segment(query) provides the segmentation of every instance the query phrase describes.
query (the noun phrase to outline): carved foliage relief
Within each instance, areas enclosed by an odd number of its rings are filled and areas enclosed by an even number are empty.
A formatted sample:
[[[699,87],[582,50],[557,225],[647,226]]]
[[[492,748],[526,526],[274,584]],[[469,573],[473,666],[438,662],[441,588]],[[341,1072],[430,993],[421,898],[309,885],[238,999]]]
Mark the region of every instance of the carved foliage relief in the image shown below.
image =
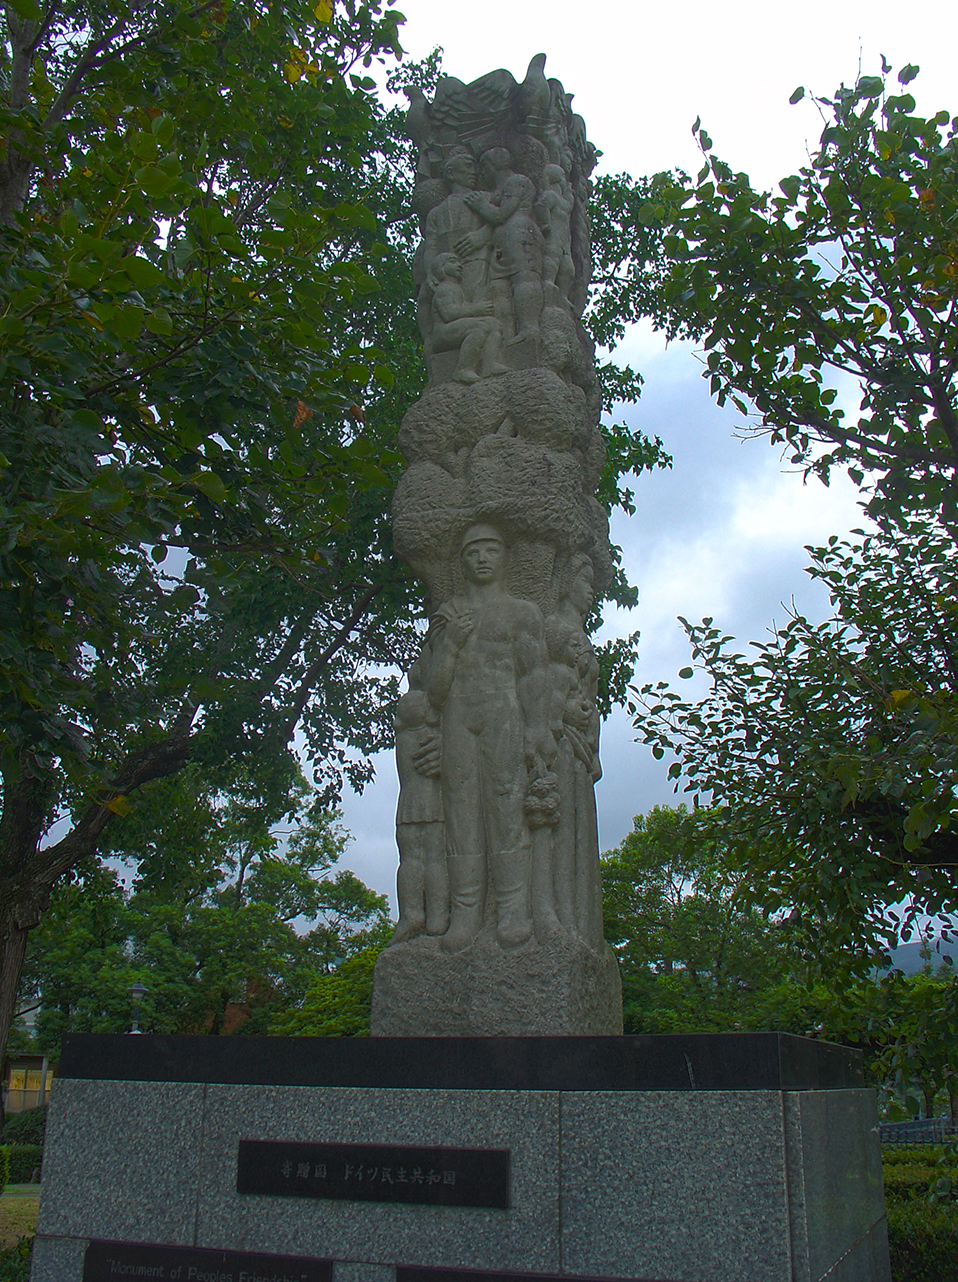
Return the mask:
[[[595,657],[583,627],[594,593],[612,573],[606,514],[593,497],[604,461],[593,347],[580,322],[590,279],[588,198],[596,154],[559,81],[544,76],[545,57],[538,55],[521,82],[500,69],[468,85],[447,76],[440,80],[433,102],[411,89],[407,129],[419,153],[414,202],[422,236],[413,266],[429,387],[403,420],[398,442],[409,466],[394,499],[395,550],[426,583],[431,628],[396,719],[400,770],[400,922],[394,943],[432,933],[447,951],[460,951],[482,935],[506,950],[563,936],[602,947],[594,784],[599,776]]]

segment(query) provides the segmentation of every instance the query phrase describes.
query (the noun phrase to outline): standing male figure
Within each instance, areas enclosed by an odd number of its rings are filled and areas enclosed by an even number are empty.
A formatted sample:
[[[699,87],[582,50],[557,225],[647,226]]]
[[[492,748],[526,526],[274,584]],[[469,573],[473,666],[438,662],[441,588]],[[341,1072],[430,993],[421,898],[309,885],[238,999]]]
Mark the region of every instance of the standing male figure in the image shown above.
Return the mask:
[[[504,584],[508,552],[502,535],[493,526],[476,524],[467,529],[460,548],[466,590],[443,604],[434,620],[429,692],[433,705],[442,708],[441,776],[452,921],[440,944],[447,953],[467,948],[482,928],[487,882],[491,876],[497,909],[497,937],[501,948],[515,948],[529,940],[533,929],[530,915],[529,834],[523,809],[528,787],[528,765],[552,761],[557,747],[549,726],[549,673],[543,615],[534,603],[511,596]]]
[[[492,254],[489,266],[490,283],[500,323],[514,320],[516,332],[511,342],[516,343],[538,334],[543,302],[543,235],[532,212],[536,193],[535,185],[527,176],[513,171],[511,155],[505,148],[491,148],[482,158],[481,174],[490,196],[475,192],[463,196],[464,203],[492,228]],[[455,247],[458,252],[469,243],[469,237],[460,238]],[[504,303],[511,315],[507,317],[501,313]]]
[[[462,262],[462,288],[467,302],[481,301],[484,296],[492,236],[491,230],[467,203],[466,196],[475,192],[477,184],[477,169],[475,160],[467,150],[457,147],[447,159],[443,168],[443,175],[450,188],[450,195],[428,213],[424,230],[424,265],[427,275],[440,254],[455,252]]]

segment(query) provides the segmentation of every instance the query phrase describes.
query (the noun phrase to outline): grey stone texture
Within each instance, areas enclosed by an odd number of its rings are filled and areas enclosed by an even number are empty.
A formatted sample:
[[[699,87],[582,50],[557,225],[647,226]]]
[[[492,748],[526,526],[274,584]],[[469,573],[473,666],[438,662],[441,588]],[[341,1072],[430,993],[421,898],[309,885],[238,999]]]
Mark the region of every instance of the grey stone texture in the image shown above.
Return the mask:
[[[796,1259],[795,1282],[834,1276],[828,1271],[851,1252],[845,1271],[834,1274],[835,1279],[858,1279],[853,1258],[863,1257],[864,1246],[857,1250],[877,1228],[871,1209],[881,1202],[882,1176],[877,1110],[873,1092],[857,1090],[797,1093],[785,1096],[785,1117],[790,1195],[790,1227]]]
[[[377,1264],[411,1262],[547,1272],[558,1267],[558,1224],[559,1100],[554,1092],[466,1092],[209,1086],[207,1092],[196,1245],[207,1247],[306,1255]],[[511,1148],[513,1204],[508,1211],[461,1208],[298,1200],[236,1194],[236,1155],[239,1138],[502,1148]]]
[[[32,1282],[71,1282],[82,1277],[84,1254],[88,1243],[85,1239],[45,1237],[38,1232],[35,1238],[32,1254],[30,1278]]]
[[[384,1036],[466,1035],[479,1036],[552,1035],[613,1035],[622,1033],[621,981],[615,959],[607,945],[594,950],[567,936],[540,944],[534,938],[510,955],[498,947],[493,932],[487,928],[466,951],[444,954],[437,939],[424,935],[382,954],[377,965],[372,1012],[372,1032]],[[496,993],[496,1002],[487,1000],[490,993]]]
[[[424,583],[430,628],[395,717],[400,795],[397,818],[399,920],[389,955],[376,968],[373,1034],[591,1033],[621,1030],[621,993],[611,952],[603,942],[594,784],[599,780],[598,663],[584,626],[596,592],[609,584],[613,571],[606,512],[594,497],[605,459],[593,345],[581,323],[591,271],[588,205],[596,153],[561,84],[544,76],[545,55],[536,55],[521,82],[502,69],[469,84],[443,76],[431,102],[412,88],[406,129],[417,150],[414,210],[423,236],[412,265],[429,386],[404,417],[398,443],[409,467],[397,487],[392,512],[395,551]],[[451,984],[456,1000],[434,1000]],[[439,951],[417,941],[440,939]]]
[[[103,1082],[60,1079],[52,1092],[47,1124],[56,1142],[45,1145],[42,1188],[37,1227],[40,1237],[72,1237],[176,1244],[191,1242],[195,1229],[202,1127],[204,1086],[145,1082]]]
[[[887,1222],[884,1216],[838,1260],[823,1276],[823,1282],[891,1282]]]
[[[651,1277],[691,1282],[890,1282],[874,1095],[869,1091],[467,1091],[200,1085],[59,1080],[52,1100],[32,1282],[80,1282],[86,1240],[100,1238],[334,1259],[336,1282],[390,1282],[396,1264],[617,1278]],[[508,1148],[512,1155],[512,1206],[506,1211],[239,1195],[235,1190],[239,1139],[257,1139]]]
[[[690,1280],[721,1278],[723,1282],[865,1282],[890,1282],[875,1098],[872,1090],[812,1091],[569,1093],[562,1097],[563,1265],[570,1272],[616,1277],[648,1277]]]
[[[391,1265],[381,1265],[358,1262],[335,1262],[333,1269],[333,1282],[395,1282],[395,1268]]]

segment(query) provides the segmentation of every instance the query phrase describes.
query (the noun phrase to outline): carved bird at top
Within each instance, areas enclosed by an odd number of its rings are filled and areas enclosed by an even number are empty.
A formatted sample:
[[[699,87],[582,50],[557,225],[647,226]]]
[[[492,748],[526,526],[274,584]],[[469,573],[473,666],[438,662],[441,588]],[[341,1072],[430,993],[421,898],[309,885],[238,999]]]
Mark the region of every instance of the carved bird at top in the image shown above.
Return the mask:
[[[434,130],[429,115],[427,100],[421,89],[413,85],[405,87],[404,92],[410,103],[405,119],[406,134],[419,147],[427,146],[433,136]]]
[[[518,86],[517,97],[517,111],[520,119],[531,117],[547,117],[552,99],[552,90],[544,74],[546,55],[541,53],[534,56],[528,67],[524,81]]]

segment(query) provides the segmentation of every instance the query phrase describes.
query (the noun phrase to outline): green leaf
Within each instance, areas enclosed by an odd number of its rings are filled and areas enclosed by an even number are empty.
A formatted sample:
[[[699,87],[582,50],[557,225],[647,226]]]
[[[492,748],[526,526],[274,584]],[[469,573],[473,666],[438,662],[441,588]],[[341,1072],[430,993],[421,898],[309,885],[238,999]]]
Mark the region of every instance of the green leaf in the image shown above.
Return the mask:
[[[11,7],[20,19],[26,20],[39,21],[42,17],[42,11],[40,5],[34,0],[8,0]]]
[[[147,195],[153,197],[165,196],[175,184],[176,179],[157,165],[146,165],[136,170],[134,177],[141,190]]]
[[[152,131],[159,143],[165,146],[172,140],[174,133],[174,123],[172,117],[168,115],[162,115],[153,120],[152,125]]]
[[[165,280],[164,274],[151,262],[143,256],[134,254],[126,257],[121,260],[120,268],[133,282],[137,289],[142,290],[152,289]]]
[[[805,97],[805,90],[803,86],[798,86],[792,93],[789,98],[789,102],[791,105],[795,105]]]
[[[859,79],[856,88],[859,97],[870,98],[878,98],[884,91],[884,80],[879,76],[864,76]]]
[[[191,483],[213,502],[219,504],[225,501],[228,494],[227,487],[218,475],[210,471],[204,471],[193,474],[190,479]]]
[[[694,671],[692,667],[683,667],[678,674],[681,679],[686,680],[692,678],[694,674]]]
[[[172,317],[164,308],[156,308],[147,313],[145,323],[148,330],[156,335],[167,336],[172,335],[174,327]]]
[[[908,64],[899,72],[898,79],[901,84],[905,85],[909,83],[917,77],[920,71],[920,66],[913,64]]]
[[[115,307],[111,317],[104,322],[110,330],[122,339],[131,340],[138,338],[143,326],[145,318],[144,309],[135,305],[127,304]]]

